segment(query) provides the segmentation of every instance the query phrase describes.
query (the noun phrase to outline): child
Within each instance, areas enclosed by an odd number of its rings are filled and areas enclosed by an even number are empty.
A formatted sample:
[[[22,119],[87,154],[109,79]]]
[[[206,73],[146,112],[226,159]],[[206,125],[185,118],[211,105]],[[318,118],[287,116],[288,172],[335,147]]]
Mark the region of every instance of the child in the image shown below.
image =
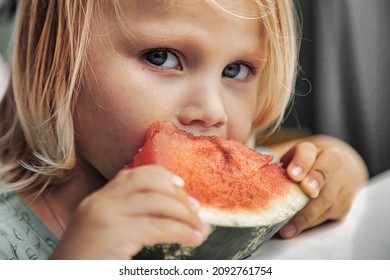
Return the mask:
[[[177,0],[47,1],[20,1],[15,38],[10,84],[0,107],[0,148],[1,178],[4,182],[0,203],[0,257],[7,258],[100,259],[131,259],[143,246],[159,243],[181,243],[191,246],[202,244],[210,229],[197,215],[198,203],[183,191],[184,181],[161,166],[145,166],[130,170],[121,170],[143,144],[147,127],[156,120],[169,120],[185,130],[198,135],[216,135],[246,142],[252,133],[273,130],[279,125],[285,108],[290,99],[295,77],[297,45],[293,13],[293,2],[289,0],[235,1],[226,0],[210,1]],[[290,177],[313,199],[279,234],[286,239],[330,219],[340,219],[347,213],[357,189],[366,179],[366,167],[358,154],[346,144],[336,139],[323,135],[270,147],[284,162]]]

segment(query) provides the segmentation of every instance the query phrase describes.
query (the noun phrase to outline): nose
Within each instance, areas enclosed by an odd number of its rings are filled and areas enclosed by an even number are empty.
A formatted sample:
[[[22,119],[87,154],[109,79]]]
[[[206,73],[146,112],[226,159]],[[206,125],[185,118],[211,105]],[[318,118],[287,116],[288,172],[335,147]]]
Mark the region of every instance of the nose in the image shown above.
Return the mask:
[[[208,129],[214,127],[219,128],[227,124],[228,118],[222,93],[222,85],[217,82],[213,81],[209,78],[208,80],[203,79],[201,82],[194,83],[184,96],[186,96],[186,100],[178,116],[179,121],[184,125],[190,125],[203,127]]]

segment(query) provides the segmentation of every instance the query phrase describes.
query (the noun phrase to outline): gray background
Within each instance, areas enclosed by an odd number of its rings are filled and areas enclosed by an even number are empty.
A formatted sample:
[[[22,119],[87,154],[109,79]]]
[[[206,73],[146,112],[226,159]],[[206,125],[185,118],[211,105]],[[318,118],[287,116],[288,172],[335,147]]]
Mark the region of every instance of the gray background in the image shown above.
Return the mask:
[[[313,133],[325,133],[344,139],[358,150],[367,162],[371,176],[390,168],[390,89],[390,0],[296,0],[302,9],[304,31],[300,58],[302,70],[297,83],[297,95],[291,111],[284,126],[309,129]],[[309,88],[308,79],[311,84],[311,90],[308,94]]]

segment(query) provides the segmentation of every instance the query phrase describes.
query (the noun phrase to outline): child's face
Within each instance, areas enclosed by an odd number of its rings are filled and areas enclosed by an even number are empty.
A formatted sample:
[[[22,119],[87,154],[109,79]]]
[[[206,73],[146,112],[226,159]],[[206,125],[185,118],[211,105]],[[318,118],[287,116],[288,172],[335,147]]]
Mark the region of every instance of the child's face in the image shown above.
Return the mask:
[[[146,129],[153,122],[159,120],[170,120],[184,130],[197,134],[209,135],[214,134],[239,140],[245,142],[249,136],[257,102],[257,95],[261,69],[265,59],[260,36],[260,25],[258,20],[243,19],[225,12],[206,1],[173,1],[173,5],[159,1],[131,1],[122,2],[123,22],[110,15],[95,18],[88,55],[88,67],[85,79],[84,90],[78,97],[76,117],[76,133],[78,149],[81,156],[109,179],[131,159],[144,142]],[[229,10],[238,14],[243,14],[254,8],[239,1],[218,1],[230,3]]]

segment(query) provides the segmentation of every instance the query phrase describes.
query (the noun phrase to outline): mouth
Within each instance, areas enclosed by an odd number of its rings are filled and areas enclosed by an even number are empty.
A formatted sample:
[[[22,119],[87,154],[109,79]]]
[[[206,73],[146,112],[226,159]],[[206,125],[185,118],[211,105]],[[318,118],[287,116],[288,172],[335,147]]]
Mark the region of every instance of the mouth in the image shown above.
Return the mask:
[[[199,124],[193,124],[187,125],[179,124],[175,124],[178,128],[182,130],[195,136],[219,136],[225,138],[227,138],[227,132],[225,127],[214,127],[216,126],[210,127],[204,127],[203,125]]]

